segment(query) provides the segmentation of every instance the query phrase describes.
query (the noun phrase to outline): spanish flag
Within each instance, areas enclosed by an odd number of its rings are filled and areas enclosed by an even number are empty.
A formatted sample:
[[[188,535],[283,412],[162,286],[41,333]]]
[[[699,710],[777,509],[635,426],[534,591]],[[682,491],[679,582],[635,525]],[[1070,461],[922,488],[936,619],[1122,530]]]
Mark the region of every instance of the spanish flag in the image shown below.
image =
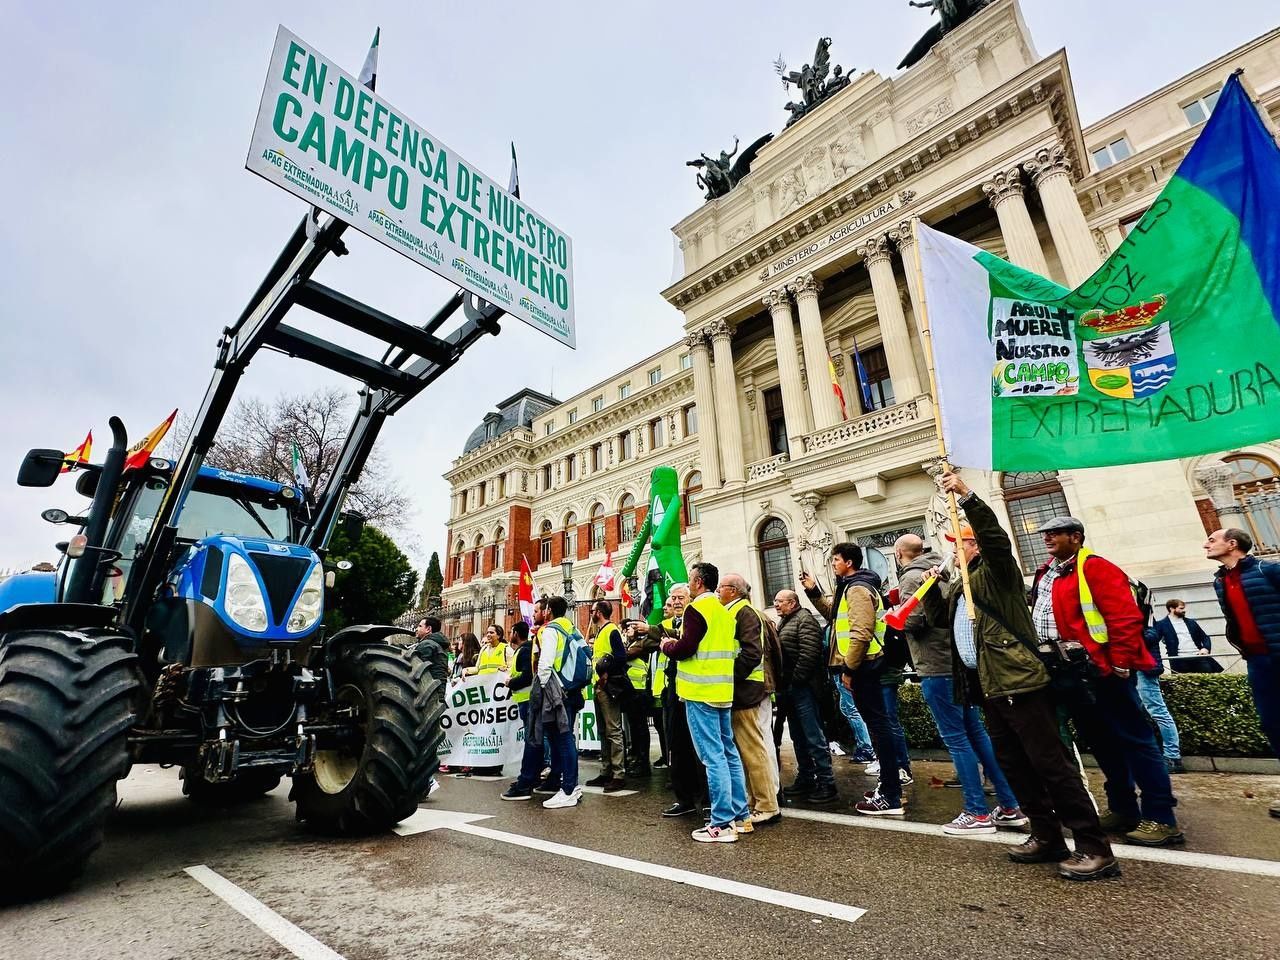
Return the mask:
[[[92,449],[92,434],[91,429],[85,439],[77,448],[66,455],[60,473],[67,473],[79,464],[88,464]]]
[[[143,467],[153,455],[175,420],[178,410],[175,408],[168,418],[128,450],[124,470]]]
[[[532,627],[534,610],[534,584],[527,558],[522,556],[520,571],[520,579],[518,589],[518,599],[521,618]]]
[[[846,403],[842,388],[838,382],[837,375],[832,359],[828,356],[828,371],[833,391],[840,405],[842,421],[848,419]]]

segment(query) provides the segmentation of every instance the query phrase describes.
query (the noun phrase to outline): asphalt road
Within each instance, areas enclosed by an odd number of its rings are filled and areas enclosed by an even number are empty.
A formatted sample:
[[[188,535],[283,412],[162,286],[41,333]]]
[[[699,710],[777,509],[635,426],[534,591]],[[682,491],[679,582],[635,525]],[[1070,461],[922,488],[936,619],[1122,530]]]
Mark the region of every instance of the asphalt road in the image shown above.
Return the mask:
[[[35,958],[289,958],[313,960],[433,957],[518,958],[867,958],[1218,958],[1273,960],[1280,955],[1280,821],[1267,816],[1266,803],[1280,791],[1280,778],[1191,773],[1176,780],[1188,846],[1157,861],[1124,857],[1122,879],[1078,885],[1058,878],[1051,867],[1007,863],[1003,843],[947,839],[930,831],[959,810],[960,792],[930,782],[951,772],[947,765],[918,763],[906,824],[852,818],[845,803],[826,812],[788,811],[783,823],[728,845],[701,845],[688,838],[694,822],[658,817],[667,800],[659,775],[629,796],[588,796],[579,808],[555,811],[497,800],[504,783],[451,779],[397,834],[337,841],[308,834],[295,824],[286,784],[262,799],[232,809],[203,809],[182,798],[175,771],[139,767],[121,787],[121,801],[106,842],[79,883],[58,898],[0,910],[0,955],[8,960]],[[840,759],[841,791],[848,800],[871,785],[853,766]]]

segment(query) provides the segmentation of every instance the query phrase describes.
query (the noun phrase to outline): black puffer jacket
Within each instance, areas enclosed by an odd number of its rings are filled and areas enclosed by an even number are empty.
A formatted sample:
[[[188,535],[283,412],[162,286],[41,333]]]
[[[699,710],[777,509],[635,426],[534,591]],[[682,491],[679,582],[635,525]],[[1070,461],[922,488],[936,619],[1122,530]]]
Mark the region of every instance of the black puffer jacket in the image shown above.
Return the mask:
[[[794,613],[781,619],[778,632],[782,655],[782,677],[778,688],[783,691],[806,685],[821,691],[825,683],[823,631],[815,616],[806,608],[798,608]]]

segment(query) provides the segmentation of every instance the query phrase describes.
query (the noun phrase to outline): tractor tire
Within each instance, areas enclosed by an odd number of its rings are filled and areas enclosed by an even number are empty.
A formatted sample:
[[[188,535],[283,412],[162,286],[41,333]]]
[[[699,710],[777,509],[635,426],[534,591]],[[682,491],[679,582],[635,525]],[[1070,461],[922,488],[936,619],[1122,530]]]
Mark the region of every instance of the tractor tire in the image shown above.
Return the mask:
[[[234,780],[216,783],[208,782],[196,771],[190,771],[184,767],[180,771],[183,795],[199,804],[213,806],[224,806],[242,803],[261,797],[273,790],[280,784],[282,777],[278,772],[249,769],[238,774]]]
[[[61,890],[81,872],[89,856],[102,843],[104,823],[116,804],[116,782],[128,774],[130,763],[126,735],[136,721],[143,698],[143,682],[129,638],[104,629],[26,629],[0,635],[0,902],[33,899]]]
[[[413,813],[439,766],[438,750],[442,737],[443,699],[425,661],[407,661],[397,649],[385,644],[359,644],[343,648],[331,670],[339,702],[349,710],[362,735],[357,745],[347,750],[318,750],[313,770],[294,775],[291,797],[296,803],[297,818],[316,831],[349,835],[366,834],[386,830]]]

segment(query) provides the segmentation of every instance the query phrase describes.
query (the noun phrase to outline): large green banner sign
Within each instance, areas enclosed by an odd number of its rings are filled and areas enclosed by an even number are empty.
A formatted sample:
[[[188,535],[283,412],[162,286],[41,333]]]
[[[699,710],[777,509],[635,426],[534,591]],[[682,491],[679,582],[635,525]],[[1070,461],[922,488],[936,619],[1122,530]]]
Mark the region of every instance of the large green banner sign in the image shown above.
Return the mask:
[[[570,347],[575,347],[572,244],[564,233],[432,135],[282,26],[278,33],[246,163],[247,168],[347,223]]]

